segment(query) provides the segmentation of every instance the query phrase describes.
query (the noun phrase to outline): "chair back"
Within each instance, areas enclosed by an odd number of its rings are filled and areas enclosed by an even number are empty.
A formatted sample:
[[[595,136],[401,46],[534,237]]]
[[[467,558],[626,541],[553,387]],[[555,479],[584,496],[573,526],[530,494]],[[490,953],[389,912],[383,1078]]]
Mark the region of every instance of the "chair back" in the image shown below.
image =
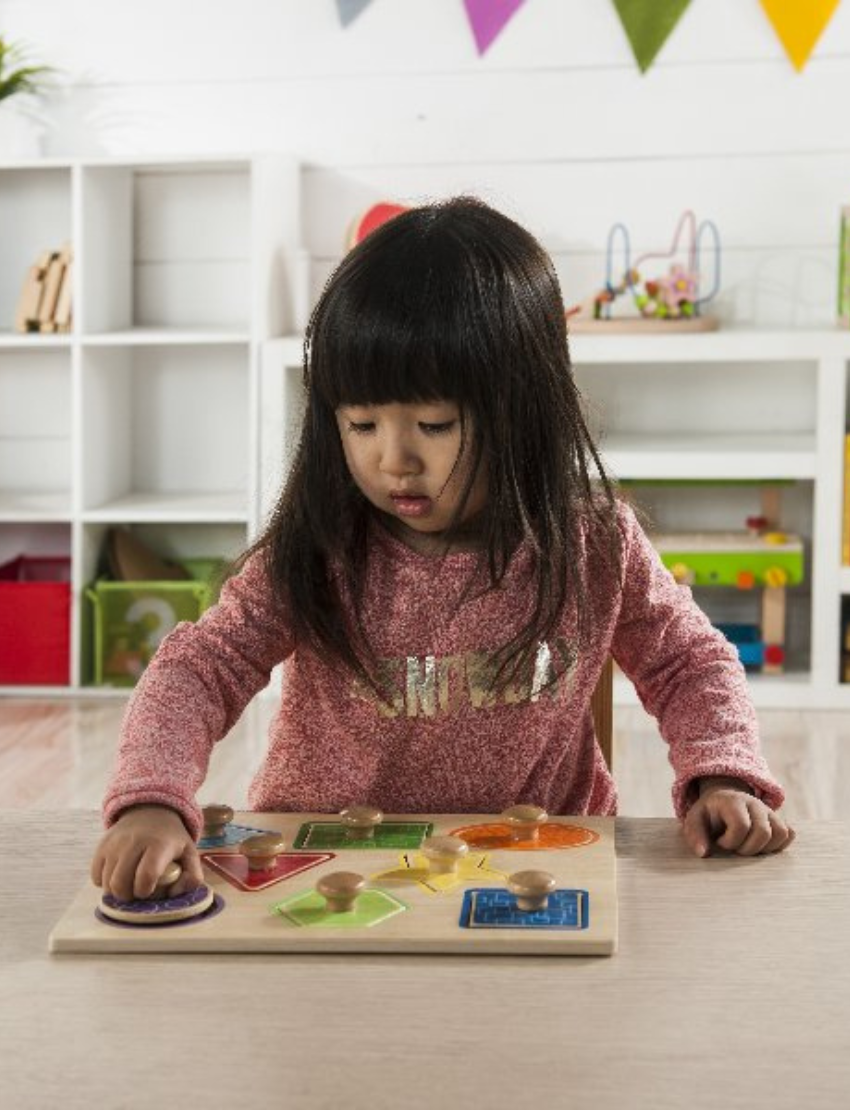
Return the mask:
[[[591,708],[597,741],[601,749],[609,770],[613,770],[612,762],[613,754],[613,660],[609,657],[606,661],[591,700]]]

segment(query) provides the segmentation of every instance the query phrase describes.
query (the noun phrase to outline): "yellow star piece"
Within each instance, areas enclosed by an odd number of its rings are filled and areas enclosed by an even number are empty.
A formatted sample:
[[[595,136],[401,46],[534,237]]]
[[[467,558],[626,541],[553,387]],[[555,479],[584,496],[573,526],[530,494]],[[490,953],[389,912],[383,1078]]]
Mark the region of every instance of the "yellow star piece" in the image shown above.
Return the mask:
[[[507,874],[489,867],[489,855],[482,853],[470,853],[459,861],[456,872],[449,874],[432,874],[426,858],[420,853],[403,853],[399,858],[400,866],[371,876],[372,880],[384,883],[391,882],[416,882],[430,894],[445,894],[464,883],[496,882],[501,883],[507,880]]]

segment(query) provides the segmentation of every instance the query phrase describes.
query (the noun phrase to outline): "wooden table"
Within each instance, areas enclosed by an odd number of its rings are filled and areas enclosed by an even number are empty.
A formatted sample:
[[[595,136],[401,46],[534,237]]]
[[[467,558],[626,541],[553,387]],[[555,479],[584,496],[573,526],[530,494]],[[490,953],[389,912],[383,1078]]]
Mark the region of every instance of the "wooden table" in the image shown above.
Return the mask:
[[[13,1110],[90,1107],[107,1110],[165,1105],[403,1110],[533,1106],[631,1110],[715,1109],[837,1110],[850,1104],[850,830],[844,823],[803,823],[791,852],[771,858],[698,860],[687,853],[674,820],[620,819],[617,826],[621,949],[611,958],[396,956],[48,956],[47,935],[83,881],[100,826],[93,812],[6,812],[0,818],[0,1104]]]

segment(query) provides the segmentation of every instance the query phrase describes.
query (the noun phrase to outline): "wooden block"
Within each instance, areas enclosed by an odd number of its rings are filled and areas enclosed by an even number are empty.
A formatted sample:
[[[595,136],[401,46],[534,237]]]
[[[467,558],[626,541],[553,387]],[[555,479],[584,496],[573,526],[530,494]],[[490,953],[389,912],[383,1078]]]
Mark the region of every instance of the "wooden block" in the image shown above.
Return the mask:
[[[61,253],[64,263],[61,285],[56,302],[53,319],[57,331],[69,331],[72,319],[73,259],[70,246],[66,246]]]
[[[24,280],[16,310],[14,326],[16,331],[21,332],[37,330],[45,276],[51,257],[50,252],[45,252],[39,258],[34,265],[30,267]]]
[[[762,516],[766,519],[768,529],[773,530],[779,528],[781,519],[781,502],[782,492],[779,486],[761,486],[760,496]]]
[[[762,604],[762,638],[766,644],[785,644],[786,602],[786,587],[765,587],[763,591]]]
[[[761,630],[762,639],[765,645],[784,645],[785,641],[786,611],[786,587],[765,587],[762,596],[762,607]],[[763,674],[784,674],[784,663],[766,662],[761,669]]]
[[[40,331],[52,331],[54,326],[54,316],[56,311],[59,294],[63,280],[66,263],[59,252],[53,252],[45,272],[42,295],[38,311],[38,325]]]

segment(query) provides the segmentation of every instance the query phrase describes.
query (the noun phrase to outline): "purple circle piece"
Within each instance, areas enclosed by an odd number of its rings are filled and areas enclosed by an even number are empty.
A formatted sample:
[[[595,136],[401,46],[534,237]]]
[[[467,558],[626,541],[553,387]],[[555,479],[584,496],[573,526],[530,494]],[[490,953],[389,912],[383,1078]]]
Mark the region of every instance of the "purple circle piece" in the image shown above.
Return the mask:
[[[209,894],[209,888],[203,885],[172,898],[124,901],[110,894],[105,894],[102,899],[103,903],[112,909],[137,914],[141,917],[154,917],[158,914],[192,907],[207,898]]]
[[[174,921],[158,921],[156,911],[138,911],[139,921],[120,921],[109,917],[97,907],[94,912],[97,919],[105,924],[132,929],[155,927],[163,929],[173,926],[190,925],[214,917],[224,909],[225,905],[224,899],[216,893],[211,904],[205,911],[194,916]],[[162,912],[167,906],[172,909],[196,904],[206,896],[208,888],[201,887],[177,898],[161,900],[153,904],[158,908],[158,912]],[[102,901],[115,908],[122,909],[133,907],[131,912],[137,912],[138,903],[123,902],[110,895],[105,895]],[[190,902],[185,900],[194,896]]]

